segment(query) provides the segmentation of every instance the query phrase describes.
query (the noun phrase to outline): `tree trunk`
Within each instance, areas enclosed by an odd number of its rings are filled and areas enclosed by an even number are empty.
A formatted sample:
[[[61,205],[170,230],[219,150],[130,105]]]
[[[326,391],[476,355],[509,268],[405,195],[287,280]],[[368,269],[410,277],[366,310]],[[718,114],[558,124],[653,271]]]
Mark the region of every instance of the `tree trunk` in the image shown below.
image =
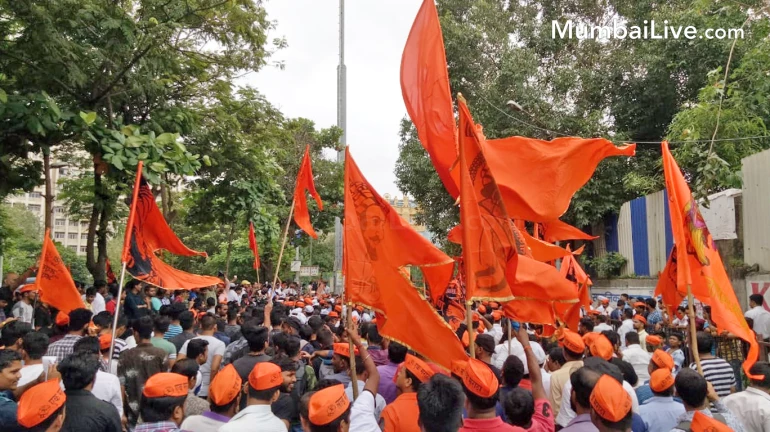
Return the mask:
[[[231,223],[231,227],[228,239],[228,246],[226,256],[226,260],[225,277],[228,278],[229,276],[229,269],[231,256],[231,252],[233,239],[235,228],[235,223]]]
[[[91,272],[95,281],[106,281],[107,242],[108,226],[111,214],[110,207],[106,200],[104,200],[100,214],[99,227],[97,234],[98,238],[97,241],[98,257],[95,272]]]
[[[168,223],[170,214],[169,194],[168,187],[165,182],[161,182],[160,188],[161,202],[163,215]]]
[[[93,199],[91,216],[90,217],[87,237],[86,254],[86,266],[89,271],[94,277],[98,271],[97,257],[94,249],[96,238],[96,233],[99,222],[100,213],[98,204],[99,196],[98,192],[101,188],[102,181],[101,178],[101,174],[98,165],[98,161],[95,161],[94,182],[95,189]]]
[[[46,146],[43,146],[44,178],[45,182],[44,207],[44,230],[50,230],[52,226],[53,203],[54,199],[52,188],[50,168],[50,147]]]

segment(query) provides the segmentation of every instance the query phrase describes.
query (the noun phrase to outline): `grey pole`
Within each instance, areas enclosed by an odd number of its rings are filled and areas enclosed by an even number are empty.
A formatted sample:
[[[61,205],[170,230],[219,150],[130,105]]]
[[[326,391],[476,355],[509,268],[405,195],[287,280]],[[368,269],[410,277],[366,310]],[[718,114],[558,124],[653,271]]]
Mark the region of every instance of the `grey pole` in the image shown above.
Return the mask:
[[[345,152],[344,148],[347,143],[346,136],[346,67],[344,61],[344,0],[339,0],[339,63],[337,69],[337,126],[342,130],[342,134],[339,151],[337,153],[337,161],[344,164]],[[338,216],[335,220],[335,246],[334,275],[334,285],[331,290],[336,293],[338,281],[342,267],[343,233],[341,220]]]

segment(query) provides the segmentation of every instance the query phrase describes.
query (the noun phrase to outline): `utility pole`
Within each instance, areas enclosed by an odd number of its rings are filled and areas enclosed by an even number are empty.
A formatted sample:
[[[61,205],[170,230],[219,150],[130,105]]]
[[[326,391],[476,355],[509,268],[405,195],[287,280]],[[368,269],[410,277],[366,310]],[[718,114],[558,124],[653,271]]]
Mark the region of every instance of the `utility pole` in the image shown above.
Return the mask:
[[[339,0],[339,63],[337,69],[337,125],[342,131],[342,135],[339,149],[337,153],[337,161],[344,164],[345,157],[346,133],[346,67],[344,61],[344,31],[345,27],[344,22],[344,0]],[[332,292],[338,292],[338,287],[341,283],[342,256],[343,244],[343,229],[341,221],[338,216],[335,220],[335,249],[334,272],[334,284],[332,288]]]

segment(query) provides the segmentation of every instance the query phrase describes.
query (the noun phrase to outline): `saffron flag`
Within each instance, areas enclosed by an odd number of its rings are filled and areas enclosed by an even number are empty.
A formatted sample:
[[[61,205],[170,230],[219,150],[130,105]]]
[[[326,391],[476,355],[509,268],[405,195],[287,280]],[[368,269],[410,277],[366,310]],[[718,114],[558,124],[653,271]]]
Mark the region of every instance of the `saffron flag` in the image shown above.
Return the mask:
[[[38,291],[40,300],[66,314],[75,309],[85,307],[80,294],[76,287],[69,271],[63,262],[50,236],[50,230],[46,229],[38,270],[34,284]]]
[[[592,302],[591,298],[590,289],[592,282],[590,278],[578,263],[571,251],[569,246],[566,247],[570,254],[564,257],[561,263],[560,274],[566,279],[576,286],[578,293],[578,302],[573,304],[561,303],[556,304],[557,313],[572,331],[576,331],[581,317],[581,307],[590,308]]]
[[[550,262],[562,257],[572,255],[569,251],[554,244],[535,238],[525,231],[521,232],[521,233],[532,256],[536,260],[542,262]]]
[[[669,150],[668,143],[664,141],[662,147],[664,175],[669,199],[669,207],[672,230],[676,247],[676,285],[678,293],[686,293],[689,285],[694,296],[711,307],[711,316],[719,329],[727,331],[750,344],[750,348],[743,366],[745,374],[753,379],[758,379],[748,372],[758,358],[759,348],[755,334],[748,326],[712,237],[700,212],[698,203],[693,197],[680,169]]]
[[[113,271],[109,258],[107,258],[106,261],[106,272],[107,282],[110,283],[116,283],[117,279]]]
[[[220,280],[214,277],[194,275],[174,268],[161,260],[156,254],[159,250],[166,250],[178,255],[193,256],[197,255],[206,256],[204,252],[195,251],[186,247],[171,229],[163,217],[156,203],[153,195],[148,185],[142,176],[142,162],[138,167],[128,224],[126,228],[126,241],[124,245],[123,256],[127,271],[135,278],[147,283],[169,290],[199,288],[218,284]]]
[[[687,293],[685,287],[685,292],[679,292],[677,285],[678,271],[676,246],[674,246],[668,258],[666,265],[660,274],[655,289],[654,296],[661,296],[663,304],[671,317],[675,316],[676,309],[681,304]]]
[[[313,176],[309,149],[309,145],[307,145],[304,154],[297,177],[294,195],[294,219],[299,228],[315,239],[319,237],[313,228],[311,222],[306,197],[306,191],[314,198],[318,206],[319,210],[323,210],[323,203],[315,187]]]
[[[408,114],[416,128],[420,142],[427,152],[439,176],[448,192],[454,197],[459,196],[459,188],[450,175],[450,170],[457,160],[457,153],[455,141],[455,124],[445,52],[442,33],[434,0],[424,0],[411,29],[403,52],[400,73],[402,93]]]
[[[350,154],[346,148],[344,192],[344,243],[345,301],[371,308],[377,312],[378,328],[382,335],[403,344],[432,361],[449,370],[452,361],[466,357],[460,342],[450,327],[400,270],[409,265],[420,267],[430,287],[447,286],[451,278],[453,270],[453,260],[418,233],[377,193],[363,176]]]
[[[598,238],[598,236],[593,236],[583,232],[583,231],[560,220],[556,220],[538,224],[539,228],[539,233],[543,240],[550,243],[559,241],[570,240],[593,240]]]
[[[613,156],[633,156],[635,152],[635,144],[618,147],[608,140],[599,138],[588,139],[569,137],[547,141],[515,136],[501,139],[488,140],[484,149],[492,174],[495,178],[510,216],[517,219],[539,222],[550,222],[556,220],[565,213],[575,192],[589,180],[600,162],[605,158]]]
[[[254,256],[254,260],[253,267],[255,269],[259,269],[260,265],[259,252],[255,234],[254,227],[252,222],[250,222],[249,229],[249,246]]]

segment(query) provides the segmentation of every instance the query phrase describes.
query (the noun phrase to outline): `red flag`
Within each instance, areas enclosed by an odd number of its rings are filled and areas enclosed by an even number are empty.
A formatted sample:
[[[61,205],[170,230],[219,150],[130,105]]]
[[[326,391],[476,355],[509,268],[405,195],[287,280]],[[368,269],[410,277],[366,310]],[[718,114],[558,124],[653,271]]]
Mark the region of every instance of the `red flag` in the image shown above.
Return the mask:
[[[254,259],[253,268],[255,269],[259,269],[260,265],[259,252],[255,234],[254,227],[252,222],[250,222],[249,229],[249,246],[254,255]]]
[[[194,275],[174,268],[161,260],[155,253],[164,249],[175,254],[190,256],[197,255],[206,256],[205,252],[199,252],[187,248],[170,228],[158,208],[151,190],[142,176],[141,161],[137,171],[137,179],[135,183],[134,198],[131,204],[123,257],[127,265],[127,271],[135,278],[156,286],[169,290],[199,288],[218,284],[220,280],[214,277]]]
[[[461,343],[448,325],[400,270],[410,265],[419,267],[430,287],[446,286],[451,278],[454,261],[418,233],[377,193],[363,176],[347,149],[345,167],[344,239],[345,301],[370,307],[377,312],[379,330],[382,335],[405,345],[448,370],[451,366],[451,361],[465,357]]]
[[[306,192],[310,193],[317,203],[319,210],[323,210],[323,203],[315,187],[313,178],[311,162],[309,150],[309,146],[307,144],[297,177],[294,195],[294,219],[299,228],[316,240],[318,236],[312,226],[306,199]]]
[[[719,329],[728,331],[749,344],[750,348],[743,366],[745,374],[752,379],[759,379],[750,374],[749,370],[757,360],[759,353],[759,347],[754,333],[748,326],[712,237],[700,212],[698,203],[693,197],[680,169],[669,150],[668,143],[664,141],[662,145],[664,174],[669,200],[669,209],[673,236],[676,246],[676,285],[679,293],[686,293],[689,285],[694,296],[711,307],[711,316]]]
[[[80,294],[77,289],[68,269],[63,262],[53,242],[50,237],[50,230],[47,229],[44,236],[42,253],[40,259],[38,271],[34,285],[38,289],[40,300],[66,314],[75,309],[81,308],[85,307]]]
[[[113,271],[109,258],[107,258],[106,261],[106,272],[107,282],[109,283],[113,283],[117,282],[117,279]]]
[[[434,0],[424,0],[411,29],[403,52],[401,66],[401,85],[403,98],[409,115],[417,130],[420,142],[428,153],[435,168],[446,189],[454,197],[459,196],[459,188],[450,175],[450,169],[458,159],[455,141],[455,123],[442,33]]]

